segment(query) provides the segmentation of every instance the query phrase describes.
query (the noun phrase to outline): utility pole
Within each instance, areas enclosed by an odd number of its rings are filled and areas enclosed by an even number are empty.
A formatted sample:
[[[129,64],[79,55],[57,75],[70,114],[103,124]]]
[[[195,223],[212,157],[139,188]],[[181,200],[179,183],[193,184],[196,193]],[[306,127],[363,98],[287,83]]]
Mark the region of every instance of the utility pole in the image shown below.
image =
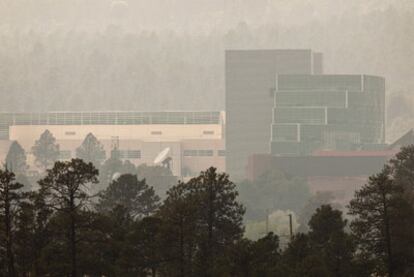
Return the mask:
[[[293,238],[293,234],[292,221],[292,214],[289,214],[289,223],[290,237],[291,242]]]

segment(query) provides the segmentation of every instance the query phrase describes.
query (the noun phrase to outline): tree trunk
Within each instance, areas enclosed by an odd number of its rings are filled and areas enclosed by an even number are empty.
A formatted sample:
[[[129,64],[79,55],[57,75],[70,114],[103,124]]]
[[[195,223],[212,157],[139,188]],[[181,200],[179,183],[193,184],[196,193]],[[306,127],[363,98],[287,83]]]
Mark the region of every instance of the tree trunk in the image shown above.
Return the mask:
[[[393,262],[391,240],[390,227],[388,209],[387,201],[385,193],[382,194],[384,216],[385,236],[387,251],[387,258],[388,275],[389,277],[393,277]]]
[[[6,247],[6,256],[7,270],[8,276],[13,277],[17,276],[16,275],[14,264],[14,259],[12,247],[12,242],[11,221],[11,213],[10,206],[9,191],[6,184],[5,193],[4,191],[5,199],[5,204],[4,206],[5,214],[4,218],[5,222]]]
[[[211,180],[210,179],[208,190],[209,188],[208,195],[208,217],[207,221],[208,229],[207,254],[206,261],[207,259],[206,267],[207,265],[206,272],[206,276],[211,277],[212,277],[213,255],[213,232],[214,210],[214,197],[213,184]]]
[[[184,226],[183,222],[183,218],[181,216],[180,221],[180,276],[183,277],[185,276],[185,263],[184,258],[185,260],[184,245],[184,229],[183,231]]]
[[[75,208],[74,197],[72,194],[70,197],[70,238],[69,236],[70,241],[70,245],[71,263],[71,277],[77,277],[77,266],[76,245],[76,236],[75,215]]]

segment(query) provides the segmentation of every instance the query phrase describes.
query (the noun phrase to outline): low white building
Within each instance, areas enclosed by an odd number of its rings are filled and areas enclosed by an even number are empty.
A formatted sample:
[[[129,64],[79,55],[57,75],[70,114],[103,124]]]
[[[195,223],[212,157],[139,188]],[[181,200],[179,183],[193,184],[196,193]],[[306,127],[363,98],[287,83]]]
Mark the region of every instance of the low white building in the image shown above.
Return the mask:
[[[0,114],[0,134],[2,141],[18,141],[28,154],[28,162],[30,166],[34,166],[34,158],[30,151],[35,142],[45,130],[50,130],[60,147],[61,159],[69,159],[76,156],[76,150],[90,132],[103,144],[108,158],[112,149],[117,146],[122,159],[129,160],[136,165],[145,164],[152,165],[156,157],[163,149],[170,148],[169,155],[171,159],[171,170],[175,176],[192,176],[211,166],[215,166],[221,171],[225,171],[224,131],[224,112],[160,112],[156,113],[146,112],[53,112],[49,113],[6,113]],[[3,156],[7,155],[3,149]]]

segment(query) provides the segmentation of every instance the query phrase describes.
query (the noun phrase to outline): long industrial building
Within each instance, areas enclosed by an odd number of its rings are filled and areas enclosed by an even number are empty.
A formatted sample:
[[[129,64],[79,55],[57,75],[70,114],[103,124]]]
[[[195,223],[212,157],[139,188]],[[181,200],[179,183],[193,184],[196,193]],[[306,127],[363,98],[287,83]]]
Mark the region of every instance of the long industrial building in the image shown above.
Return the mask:
[[[11,141],[18,141],[28,154],[28,164],[34,167],[33,156],[30,151],[35,142],[45,130],[49,130],[54,136],[60,147],[60,158],[64,160],[76,157],[76,150],[81,144],[87,134],[92,133],[103,145],[108,158],[113,147],[117,147],[123,160],[129,160],[136,165],[144,164],[153,165],[156,157],[164,150],[168,148],[168,155],[171,160],[171,170],[175,176],[184,177],[196,176],[200,171],[214,165],[221,171],[225,171],[224,128],[225,120],[223,112],[209,111],[205,112],[60,112],[38,113],[0,113],[0,137],[4,145]],[[2,153],[3,159],[7,153]]]

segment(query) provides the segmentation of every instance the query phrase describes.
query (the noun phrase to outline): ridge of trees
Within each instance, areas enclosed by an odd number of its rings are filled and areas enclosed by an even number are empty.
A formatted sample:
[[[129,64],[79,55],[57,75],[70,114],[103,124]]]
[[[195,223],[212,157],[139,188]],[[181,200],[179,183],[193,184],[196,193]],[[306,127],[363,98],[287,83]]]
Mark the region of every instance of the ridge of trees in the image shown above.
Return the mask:
[[[38,181],[39,189],[35,191],[24,191],[12,172],[6,168],[0,170],[0,276],[151,276],[319,276],[375,276],[404,277],[413,275],[414,223],[414,146],[405,147],[377,174],[371,176],[366,184],[356,192],[348,207],[350,218],[345,218],[344,213],[328,203],[317,207],[307,223],[308,227],[304,232],[294,234],[287,245],[282,245],[278,235],[270,232],[255,240],[245,239],[243,220],[245,208],[239,201],[237,187],[225,173],[221,173],[212,167],[186,182],[180,182],[168,189],[166,197],[161,203],[153,188],[133,174],[121,174],[112,180],[107,188],[97,195],[91,193],[91,189],[98,181],[98,171],[92,163],[77,159],[56,162]]]

